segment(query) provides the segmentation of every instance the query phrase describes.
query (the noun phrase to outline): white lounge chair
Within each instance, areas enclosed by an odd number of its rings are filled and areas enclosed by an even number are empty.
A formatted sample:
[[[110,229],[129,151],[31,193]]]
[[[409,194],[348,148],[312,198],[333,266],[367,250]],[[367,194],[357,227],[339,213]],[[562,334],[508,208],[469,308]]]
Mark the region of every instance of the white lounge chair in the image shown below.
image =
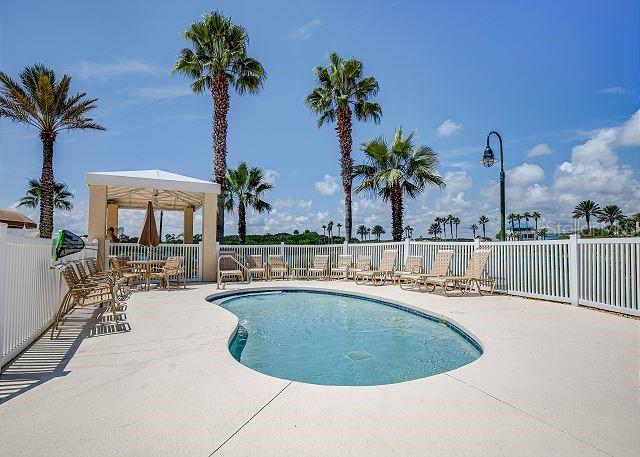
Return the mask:
[[[376,270],[361,271],[356,273],[355,278],[356,283],[361,284],[365,284],[369,282],[373,285],[384,285],[387,279],[393,280],[393,275],[395,268],[397,255],[398,251],[394,249],[392,250],[387,250],[383,251],[380,262],[379,268]]]

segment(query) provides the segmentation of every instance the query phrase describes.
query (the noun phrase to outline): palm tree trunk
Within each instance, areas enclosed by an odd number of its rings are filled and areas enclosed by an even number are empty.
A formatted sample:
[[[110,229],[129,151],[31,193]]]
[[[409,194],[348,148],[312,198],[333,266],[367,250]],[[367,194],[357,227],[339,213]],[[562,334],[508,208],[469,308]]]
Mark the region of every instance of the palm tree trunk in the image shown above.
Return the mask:
[[[53,147],[55,139],[55,133],[42,132],[40,136],[43,144],[43,162],[40,182],[41,186],[39,228],[40,237],[49,239],[52,237],[54,217],[54,177],[52,159],[53,161]]]
[[[393,241],[401,241],[403,233],[403,211],[402,190],[398,183],[394,183],[391,188],[391,195],[392,223],[392,235]]]
[[[229,104],[228,81],[224,72],[217,72],[211,79],[211,91],[213,99],[214,108],[213,123],[213,141],[214,159],[213,163],[214,179],[216,183],[220,184],[222,191],[218,196],[217,209],[217,241],[222,244],[224,237],[224,181],[227,169],[226,158],[227,150],[226,146],[227,134],[227,116],[229,108]]]
[[[483,234],[483,238],[486,238],[486,228],[484,222],[482,225]]]
[[[246,213],[245,204],[241,199],[238,203],[238,233],[240,241],[240,244],[244,245],[246,241]]]
[[[337,109],[337,126],[336,128],[340,146],[341,154],[341,176],[344,194],[345,234],[347,241],[351,240],[352,230],[352,200],[351,196],[353,177],[352,171],[353,165],[353,161],[351,157],[352,141],[352,122],[351,118],[352,114],[350,109],[347,105],[346,107]]]

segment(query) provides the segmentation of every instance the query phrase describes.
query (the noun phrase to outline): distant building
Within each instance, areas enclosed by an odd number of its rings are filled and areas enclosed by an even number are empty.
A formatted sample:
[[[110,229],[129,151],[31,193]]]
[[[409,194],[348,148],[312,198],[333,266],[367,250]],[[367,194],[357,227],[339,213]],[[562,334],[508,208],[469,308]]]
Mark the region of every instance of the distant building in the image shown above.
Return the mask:
[[[529,225],[524,221],[519,222],[514,220],[513,225],[509,223],[507,232],[512,239],[529,240],[535,240],[536,236],[535,229]]]

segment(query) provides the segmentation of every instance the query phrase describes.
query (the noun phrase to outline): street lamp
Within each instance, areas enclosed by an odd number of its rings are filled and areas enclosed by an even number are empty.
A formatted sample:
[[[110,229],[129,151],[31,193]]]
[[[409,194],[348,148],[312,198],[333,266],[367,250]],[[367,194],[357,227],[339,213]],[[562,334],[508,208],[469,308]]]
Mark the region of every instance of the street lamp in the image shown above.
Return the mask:
[[[490,144],[490,138],[492,134],[496,135],[498,137],[500,146],[500,240],[505,242],[505,176],[503,158],[503,147],[501,135],[497,131],[492,131],[487,135],[486,147],[484,151],[481,163],[488,168],[494,165],[498,160],[496,159]]]

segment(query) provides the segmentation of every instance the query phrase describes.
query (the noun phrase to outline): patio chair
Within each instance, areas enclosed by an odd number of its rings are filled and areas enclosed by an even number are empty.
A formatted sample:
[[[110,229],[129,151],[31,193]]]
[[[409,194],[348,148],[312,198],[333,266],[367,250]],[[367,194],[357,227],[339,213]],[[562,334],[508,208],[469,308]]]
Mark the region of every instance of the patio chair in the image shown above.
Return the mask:
[[[183,258],[178,256],[167,257],[165,264],[158,271],[151,271],[149,274],[151,279],[159,279],[165,286],[168,290],[170,287],[170,280],[173,276],[176,280],[178,288],[180,284],[180,277],[182,277],[183,288],[186,288],[186,280],[183,268],[182,269]]]
[[[247,257],[246,268],[253,278],[259,277],[262,279],[268,279],[266,266],[264,265],[262,255],[249,255]]]
[[[283,280],[287,277],[288,273],[288,264],[284,260],[283,256],[279,255],[268,255],[268,270],[269,278],[271,279],[278,276]]]
[[[393,278],[393,283],[399,283],[400,279],[402,275],[422,273],[423,256],[415,255],[413,256],[408,256],[406,260],[402,270],[394,271]]]
[[[307,274],[309,278],[314,277],[320,279],[328,279],[329,271],[329,255],[315,255],[311,265],[307,269]]]
[[[111,257],[110,260],[111,266],[117,277],[124,279],[124,281],[130,288],[132,282],[141,281],[142,279],[142,273],[133,269],[126,263],[128,259],[117,257]]]
[[[493,294],[495,280],[490,277],[483,277],[487,262],[491,252],[489,249],[477,249],[471,254],[465,275],[459,276],[429,277],[425,279],[425,285],[432,285],[431,291],[435,290],[435,286],[441,286],[445,295],[449,296],[449,291],[458,289],[462,296],[474,286],[479,294],[482,295],[481,285],[489,285],[490,289],[489,293]]]
[[[408,273],[400,275],[398,282],[401,288],[408,290],[413,289],[422,290],[422,287],[426,287],[425,280],[431,277],[443,277],[449,275],[450,265],[454,255],[454,250],[439,250],[437,252],[430,269],[429,273]]]
[[[356,273],[355,280],[357,284],[365,284],[369,282],[373,285],[384,285],[387,279],[393,280],[393,275],[395,268],[398,250],[393,249],[383,251],[378,269],[376,270],[361,271]]]
[[[93,305],[103,305],[108,302],[116,327],[118,323],[117,314],[117,300],[114,288],[110,282],[106,281],[81,282],[72,264],[68,264],[62,269],[62,274],[68,289],[54,318],[51,328],[51,340],[62,318],[76,307],[83,307]]]
[[[329,279],[333,279],[336,274],[338,279],[348,279],[353,260],[352,255],[339,255],[338,258],[337,265],[331,268],[330,271]]]
[[[355,263],[355,267],[349,269],[349,278],[356,280],[356,274],[359,272],[367,271],[371,270],[372,257],[369,255],[358,255]]]
[[[93,260],[97,263],[94,259],[90,259],[84,262],[80,260],[73,262],[76,268],[80,281],[84,283],[88,282],[105,281],[109,282],[116,292],[119,292],[119,296],[116,297],[120,300],[124,300],[126,295],[125,291],[123,289],[124,279],[117,277],[114,272],[106,271],[108,272],[97,271],[95,262],[90,265],[89,261]]]
[[[244,274],[242,270],[242,265],[231,252],[220,252],[218,260],[218,286],[224,283],[225,279],[235,279],[238,281],[244,281]]]

